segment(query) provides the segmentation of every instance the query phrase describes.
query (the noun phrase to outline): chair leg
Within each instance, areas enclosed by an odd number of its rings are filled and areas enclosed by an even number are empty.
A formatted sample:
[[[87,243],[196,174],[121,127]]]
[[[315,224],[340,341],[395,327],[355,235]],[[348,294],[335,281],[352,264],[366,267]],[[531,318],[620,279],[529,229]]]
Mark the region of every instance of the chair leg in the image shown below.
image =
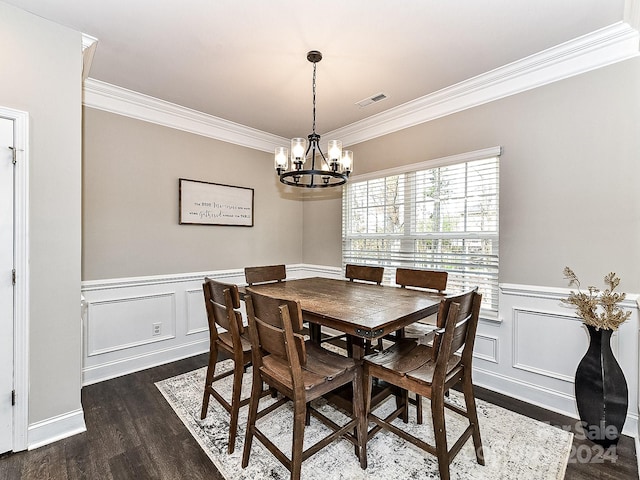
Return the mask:
[[[228,448],[228,454],[234,453],[238,421],[243,374],[244,372],[244,366],[241,359],[235,359],[234,370],[234,375],[231,405]]]
[[[356,435],[357,439],[356,454],[360,461],[360,465],[362,469],[367,469],[367,459],[366,448],[368,429],[367,413],[365,410],[363,390],[363,386],[362,369],[358,368],[355,373],[353,381],[353,416],[358,419],[358,423],[356,427]]]
[[[217,361],[217,349],[215,346],[215,342],[211,346],[209,358],[209,363],[207,368],[205,384],[204,392],[203,401],[201,412],[201,419],[205,418],[207,414],[210,396],[209,388],[211,387],[213,380],[215,372],[215,368]]]
[[[470,373],[466,370],[465,370],[462,381],[462,385],[467,412],[468,419],[473,427],[472,431],[472,435],[477,461],[480,465],[485,465],[485,461],[481,439],[473,387]]]
[[[363,368],[364,402],[364,410],[365,416],[368,416],[371,411],[372,382],[372,378],[370,374],[369,368],[366,363]]]
[[[406,389],[402,389],[401,392],[402,404],[404,408],[402,415],[402,418],[404,423],[408,423],[409,403],[408,392]]]
[[[423,422],[422,398],[421,396],[416,394],[416,402],[417,420],[417,424],[422,424]]]
[[[445,419],[444,406],[444,391],[439,392],[433,392],[431,400],[432,417],[435,436],[436,451],[440,476],[441,480],[450,480],[449,457],[447,443]]]
[[[291,480],[299,480],[301,476],[301,469],[303,449],[304,433],[307,409],[307,405],[304,399],[297,399],[294,403],[294,416],[293,437],[291,463]]]
[[[262,390],[262,380],[256,368],[254,371],[250,400],[248,416],[242,462],[241,467],[245,468],[248,464],[251,447],[254,434],[255,425],[260,397],[260,393]]]

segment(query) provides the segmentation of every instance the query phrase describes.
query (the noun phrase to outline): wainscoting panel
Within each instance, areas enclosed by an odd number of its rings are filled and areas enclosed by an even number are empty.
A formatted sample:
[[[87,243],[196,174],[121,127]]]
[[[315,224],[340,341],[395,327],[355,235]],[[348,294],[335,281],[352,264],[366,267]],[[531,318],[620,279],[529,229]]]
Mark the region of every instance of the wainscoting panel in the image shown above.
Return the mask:
[[[546,312],[533,310],[513,308],[513,367],[519,369],[566,382],[572,382],[578,364],[588,346],[588,338],[583,335],[583,328],[580,319],[568,316],[563,317]]]
[[[87,345],[87,356],[99,355],[119,350],[130,349],[144,344],[163,341],[175,337],[176,322],[175,311],[175,292],[159,293],[158,294],[123,297],[93,302],[87,305],[86,319]],[[154,333],[154,326],[158,330]]]
[[[190,289],[185,291],[186,297],[186,312],[185,312],[187,323],[186,335],[192,335],[208,331],[208,324],[202,288],[195,289]]]
[[[474,358],[479,359],[497,364],[499,361],[499,338],[478,333],[476,336],[474,347]]]

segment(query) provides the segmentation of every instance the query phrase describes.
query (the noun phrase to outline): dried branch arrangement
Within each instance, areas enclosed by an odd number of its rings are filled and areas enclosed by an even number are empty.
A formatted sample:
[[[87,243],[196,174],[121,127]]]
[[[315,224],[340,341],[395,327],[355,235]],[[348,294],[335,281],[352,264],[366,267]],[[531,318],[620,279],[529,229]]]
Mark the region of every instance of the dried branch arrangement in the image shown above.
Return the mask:
[[[601,329],[617,330],[619,326],[630,317],[631,311],[624,311],[619,305],[626,297],[625,293],[614,292],[615,288],[619,286],[620,280],[613,271],[604,277],[604,283],[608,288],[601,292],[598,288],[591,286],[588,287],[588,293],[580,291],[580,283],[576,275],[571,268],[565,266],[564,273],[564,278],[569,280],[569,286],[577,286],[578,292],[571,291],[568,298],[561,301],[564,303],[575,306],[577,316],[583,320],[585,324]]]

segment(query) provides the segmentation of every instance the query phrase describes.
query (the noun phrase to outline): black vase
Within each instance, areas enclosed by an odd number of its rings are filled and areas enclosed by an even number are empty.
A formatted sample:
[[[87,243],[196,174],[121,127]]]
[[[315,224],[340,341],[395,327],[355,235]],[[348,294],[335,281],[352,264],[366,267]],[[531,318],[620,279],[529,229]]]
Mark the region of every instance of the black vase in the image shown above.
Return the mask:
[[[612,330],[600,329],[587,325],[590,336],[590,344],[586,353],[577,367],[575,379],[575,394],[579,415],[583,423],[585,434],[589,439],[605,448],[618,442],[626,418],[628,402],[628,387],[622,370],[615,358],[611,349],[610,341]]]

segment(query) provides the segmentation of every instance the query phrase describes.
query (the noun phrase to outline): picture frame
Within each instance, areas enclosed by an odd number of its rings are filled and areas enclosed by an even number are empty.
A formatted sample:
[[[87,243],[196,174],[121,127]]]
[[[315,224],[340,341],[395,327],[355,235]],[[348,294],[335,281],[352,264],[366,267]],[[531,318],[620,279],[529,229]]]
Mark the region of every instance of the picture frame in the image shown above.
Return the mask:
[[[254,227],[254,188],[234,186],[189,179],[179,178],[179,224]]]

